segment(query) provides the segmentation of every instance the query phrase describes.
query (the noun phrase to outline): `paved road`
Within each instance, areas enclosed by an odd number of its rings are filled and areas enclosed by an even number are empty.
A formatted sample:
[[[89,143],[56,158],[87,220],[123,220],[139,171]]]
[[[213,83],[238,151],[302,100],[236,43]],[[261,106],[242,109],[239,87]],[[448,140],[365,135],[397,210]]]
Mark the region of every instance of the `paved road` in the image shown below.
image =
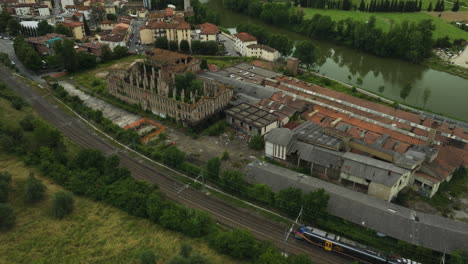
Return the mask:
[[[229,38],[222,34],[218,34],[219,42],[220,40],[223,44],[226,50],[229,54],[228,56],[239,56],[236,52],[234,48],[235,46],[235,42]]]
[[[40,76],[36,75],[31,71],[30,71],[24,67],[15,54],[14,49],[12,44],[14,40],[10,40],[0,39],[0,52],[2,52],[7,53],[10,59],[15,62],[16,66],[23,74],[24,75],[35,81],[40,83],[44,83],[44,80],[41,79]]]
[[[7,70],[0,68],[0,79],[7,83],[23,97],[30,102],[32,106],[41,116],[59,129],[68,137],[84,148],[91,148],[100,150],[106,155],[117,154],[121,161],[121,165],[127,168],[131,171],[134,178],[158,184],[160,188],[169,198],[193,208],[198,208],[209,212],[218,222],[230,227],[244,228],[250,230],[257,238],[272,241],[274,245],[290,254],[307,254],[316,263],[322,264],[343,263],[350,263],[350,261],[317,248],[311,247],[292,238],[283,243],[285,232],[289,227],[243,209],[234,207],[223,201],[191,188],[188,188],[178,195],[181,184],[171,177],[161,173],[161,169],[151,166],[116,147],[104,139],[77,117],[68,115],[52,104],[38,93],[17,79]]]
[[[128,42],[127,44],[130,52],[139,53],[141,50],[141,45],[137,44],[140,39],[140,35],[139,31],[141,26],[143,25],[144,21],[136,19],[132,19],[131,21],[131,25],[132,29],[130,33],[131,37]]]

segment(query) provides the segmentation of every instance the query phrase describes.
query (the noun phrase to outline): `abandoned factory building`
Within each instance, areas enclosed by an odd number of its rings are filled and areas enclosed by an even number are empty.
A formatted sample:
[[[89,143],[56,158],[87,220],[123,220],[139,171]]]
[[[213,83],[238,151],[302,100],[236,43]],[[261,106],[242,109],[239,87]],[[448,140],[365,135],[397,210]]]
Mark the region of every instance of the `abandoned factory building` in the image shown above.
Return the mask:
[[[115,70],[110,72],[107,77],[107,81],[110,94],[130,104],[139,104],[144,110],[149,110],[162,117],[170,117],[189,125],[195,125],[221,110],[228,105],[233,93],[232,89],[216,81],[193,74],[200,71],[200,61],[190,56],[160,49],[154,49],[146,59],[136,61],[126,70]]]

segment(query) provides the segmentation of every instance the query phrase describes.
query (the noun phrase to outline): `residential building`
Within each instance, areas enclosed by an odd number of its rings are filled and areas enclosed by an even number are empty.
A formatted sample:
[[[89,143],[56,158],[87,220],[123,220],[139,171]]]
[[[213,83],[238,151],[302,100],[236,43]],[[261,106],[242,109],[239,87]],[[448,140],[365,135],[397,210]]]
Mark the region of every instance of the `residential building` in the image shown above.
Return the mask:
[[[74,0],[60,0],[60,2],[62,9],[66,9],[67,6],[74,6],[75,2],[74,4]],[[75,9],[74,11],[76,11]]]
[[[218,113],[228,105],[233,93],[231,89],[215,81],[204,78],[199,79],[202,83],[203,89],[198,91],[183,89],[179,91],[175,88],[175,75],[184,73],[200,71],[200,61],[194,57],[165,50],[159,49],[154,49],[148,57],[144,60],[135,61],[127,70],[115,70],[110,72],[107,77],[107,81],[110,94],[130,104],[138,104],[146,110],[149,110],[162,117],[170,117],[190,126],[194,126],[205,121],[213,115]]]
[[[116,10],[114,5],[112,4],[106,4],[105,7],[105,13],[108,14],[116,14]]]
[[[100,29],[105,31],[108,30],[112,30],[115,26],[117,23],[114,21],[108,20],[104,20],[100,22],[99,23],[99,27],[102,28]]]
[[[142,44],[153,44],[157,38],[162,37],[166,37],[170,41],[176,41],[180,45],[181,40],[187,40],[191,46],[191,38],[190,31],[191,33],[190,25],[183,18],[175,19],[170,19],[166,21],[162,21],[158,18],[156,19],[148,20],[145,25],[140,28],[140,36]]]
[[[62,40],[66,38],[66,37],[67,36],[59,34],[51,33],[44,36],[26,38],[25,41],[32,45],[33,47],[40,55],[45,56],[52,55],[53,51],[52,47],[55,41]]]
[[[84,24],[81,22],[63,22],[62,25],[70,29],[72,32],[74,38],[80,40],[85,36]]]
[[[277,50],[266,45],[258,44],[251,44],[246,47],[246,54],[245,56],[258,58],[263,60],[270,61],[272,62],[277,60],[279,58],[280,54]]]
[[[98,38],[98,42],[101,43],[108,45],[111,50],[114,50],[115,47],[120,46],[125,47],[126,45],[126,39],[125,41],[126,36],[121,34],[114,34],[113,33],[109,34],[96,35]]]
[[[99,57],[102,55],[102,48],[108,44],[96,42],[86,42],[84,43],[77,43],[77,46],[85,49],[86,52],[91,53]]]
[[[249,33],[242,32],[240,33],[234,34],[235,38],[235,48],[236,52],[240,53],[242,57],[243,56],[247,56],[247,46],[248,46],[252,44],[257,44],[257,39]]]
[[[263,135],[269,132],[274,128],[278,127],[280,123],[279,120],[279,116],[257,107],[246,103],[242,103],[229,109],[225,111],[226,117],[227,122],[233,127],[247,134],[252,136],[259,135]]]
[[[218,27],[216,25],[208,23],[204,23],[199,26],[200,28],[199,39],[202,41],[217,41],[217,35],[219,31]]]

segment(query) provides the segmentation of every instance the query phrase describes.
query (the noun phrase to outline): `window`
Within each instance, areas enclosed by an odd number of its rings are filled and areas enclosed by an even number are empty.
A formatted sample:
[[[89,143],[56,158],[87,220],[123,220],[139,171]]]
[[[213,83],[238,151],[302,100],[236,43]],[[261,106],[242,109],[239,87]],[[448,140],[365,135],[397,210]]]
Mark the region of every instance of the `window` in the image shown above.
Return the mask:
[[[253,126],[249,125],[249,131],[252,131],[252,127]]]

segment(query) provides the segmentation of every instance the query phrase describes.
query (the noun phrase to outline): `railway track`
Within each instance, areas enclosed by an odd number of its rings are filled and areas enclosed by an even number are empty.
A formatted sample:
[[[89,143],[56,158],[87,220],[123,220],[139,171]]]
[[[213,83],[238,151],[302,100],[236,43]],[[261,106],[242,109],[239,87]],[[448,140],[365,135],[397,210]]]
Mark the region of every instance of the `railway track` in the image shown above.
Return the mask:
[[[179,194],[177,186],[182,187],[182,184],[172,177],[160,173],[157,169],[142,162],[116,147],[98,135],[88,126],[75,116],[68,115],[49,102],[38,93],[21,81],[16,80],[10,72],[0,67],[0,78],[7,83],[23,97],[28,100],[32,107],[46,120],[55,126],[65,135],[82,147],[100,150],[106,155],[115,154],[119,156],[121,166],[127,168],[131,171],[134,178],[156,184],[168,198],[188,206],[206,211],[219,223],[228,227],[246,229],[251,231],[256,238],[273,242],[275,246],[289,254],[306,254],[317,264],[351,263],[351,261],[329,253],[321,249],[312,247],[292,238],[284,242],[285,234],[290,226],[275,222],[250,211],[232,206],[224,201],[189,187]]]

